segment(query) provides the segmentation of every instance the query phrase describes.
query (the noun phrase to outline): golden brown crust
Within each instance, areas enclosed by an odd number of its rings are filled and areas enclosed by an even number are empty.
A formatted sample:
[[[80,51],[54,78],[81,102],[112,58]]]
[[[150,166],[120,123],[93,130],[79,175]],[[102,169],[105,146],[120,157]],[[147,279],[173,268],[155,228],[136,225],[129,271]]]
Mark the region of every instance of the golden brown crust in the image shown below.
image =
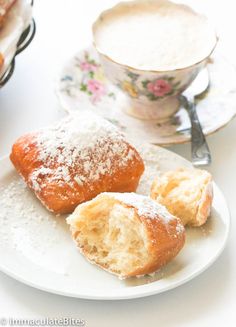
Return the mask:
[[[0,73],[4,63],[4,58],[2,54],[0,52]]]
[[[70,167],[66,166],[69,171],[69,176],[70,184],[66,180],[62,178],[54,180],[54,172],[58,169],[65,166],[57,158],[45,164],[39,157],[39,153],[40,147],[37,143],[38,133],[30,133],[19,138],[12,147],[10,158],[16,169],[24,179],[30,188],[34,191],[36,195],[47,208],[57,214],[71,213],[78,204],[93,198],[98,194],[105,191],[112,192],[131,192],[136,190],[141,176],[144,170],[144,164],[138,152],[124,140],[123,144],[127,145],[127,150],[122,154],[128,156],[128,152],[132,149],[133,157],[128,160],[126,165],[120,167],[119,164],[122,159],[117,154],[110,158],[104,150],[103,161],[110,160],[111,164],[112,174],[105,174],[99,178],[93,181],[89,180],[81,185],[75,180],[75,176],[84,174],[84,169],[83,158],[78,158],[75,165]],[[32,173],[45,167],[53,173],[42,174],[38,174],[37,184],[38,188],[35,187]],[[91,152],[90,162],[93,162],[93,153]]]
[[[209,178],[209,179],[204,189],[203,188],[201,199],[199,204],[197,213],[196,218],[196,220],[192,222],[191,226],[197,227],[202,225],[206,222],[208,217],[209,217],[213,199],[213,192],[212,179],[210,175]]]
[[[150,274],[158,270],[169,262],[174,259],[183,247],[185,242],[185,233],[184,228],[179,232],[176,231],[177,226],[182,226],[179,219],[177,218],[168,223],[168,226],[163,225],[160,220],[156,219],[149,219],[145,217],[140,217],[141,221],[145,225],[147,234],[148,235],[150,259],[148,264],[141,268],[133,272],[128,277],[147,274]]]
[[[145,214],[140,216],[138,208],[134,205],[126,203],[116,198],[116,193],[102,193],[94,199],[82,205],[84,207],[78,206],[77,208],[71,216],[67,220],[71,227],[72,236],[76,243],[80,251],[90,262],[94,263],[103,269],[120,277],[121,278],[125,278],[148,274],[155,272],[173,259],[177,255],[184,245],[185,241],[185,230],[179,219],[172,216],[166,209],[165,217],[161,214],[162,210],[160,210],[160,214],[151,214],[148,216]],[[106,265],[101,263],[96,260],[91,260],[88,250],[81,244],[80,237],[80,233],[83,228],[83,222],[77,220],[81,213],[88,219],[92,219],[91,208],[93,212],[98,206],[99,203],[103,209],[105,205],[113,206],[118,203],[124,207],[132,211],[134,210],[136,216],[139,222],[143,227],[145,232],[145,240],[148,254],[148,259],[139,267],[127,273],[122,272],[118,273]],[[149,198],[149,201],[155,202]],[[144,236],[140,235],[141,239]],[[102,213],[97,212],[98,215]]]

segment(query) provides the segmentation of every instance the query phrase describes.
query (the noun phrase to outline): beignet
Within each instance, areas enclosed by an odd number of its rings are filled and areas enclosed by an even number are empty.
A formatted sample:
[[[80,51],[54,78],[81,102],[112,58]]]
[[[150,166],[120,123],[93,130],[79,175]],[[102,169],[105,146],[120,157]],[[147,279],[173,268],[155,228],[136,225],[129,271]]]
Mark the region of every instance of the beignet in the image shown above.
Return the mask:
[[[151,190],[151,197],[158,202],[167,207],[170,212],[181,219],[183,225],[196,226],[200,226],[204,224],[210,214],[212,204],[213,196],[212,178],[211,174],[204,170],[196,169],[184,169],[182,168],[174,171],[169,171],[156,178],[156,179],[153,183]]]
[[[8,13],[11,8],[15,3],[18,0],[0,0],[0,29],[3,26],[6,19]]]
[[[2,54],[0,52],[0,73],[4,63],[4,58]]]
[[[166,264],[177,255],[183,246],[185,241],[185,230],[180,220],[169,213],[166,208],[152,200],[151,198],[133,193],[104,193],[99,195],[91,201],[81,204],[75,209],[74,213],[67,218],[73,237],[81,253],[91,262],[112,273],[117,275],[121,278],[153,273],[161,267]]]
[[[117,128],[105,120],[94,115],[85,113],[87,114],[72,114],[50,127],[20,137],[13,146],[10,158],[16,169],[36,195],[47,208],[55,213],[61,214],[66,213],[71,213],[77,205],[91,199],[101,192],[109,191],[122,192],[131,192],[136,190],[141,176],[144,170],[144,165],[139,153],[125,139],[123,135],[117,129]]]

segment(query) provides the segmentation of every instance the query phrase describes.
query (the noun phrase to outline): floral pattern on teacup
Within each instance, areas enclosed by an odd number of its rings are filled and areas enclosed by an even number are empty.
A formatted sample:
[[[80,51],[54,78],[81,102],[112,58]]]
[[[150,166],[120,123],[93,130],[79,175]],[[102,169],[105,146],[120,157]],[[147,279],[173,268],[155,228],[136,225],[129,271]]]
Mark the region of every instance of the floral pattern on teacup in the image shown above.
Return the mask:
[[[122,90],[123,90],[129,94],[130,96],[135,98],[138,97],[138,90],[136,86],[129,81],[126,80],[122,82],[121,86]]]
[[[143,141],[159,144],[173,144],[187,142],[190,138],[190,125],[188,113],[183,107],[173,116],[168,121],[159,123],[154,120],[140,120],[131,117],[123,113],[120,109],[130,105],[129,100],[106,78],[103,69],[100,68],[100,59],[94,49],[89,48],[80,52],[68,62],[62,71],[59,80],[57,84],[56,91],[62,105],[68,112],[88,110],[92,95],[80,90],[80,86],[89,72],[94,71],[94,78],[104,84],[107,93],[92,107],[92,111],[108,120],[130,136],[135,138],[139,137]],[[236,76],[234,67],[219,55],[215,57],[214,64],[208,66],[211,78],[211,86],[208,93],[204,93],[204,98],[198,99],[197,109],[203,130],[207,134],[214,132],[229,122],[236,115],[236,109],[234,103],[236,103],[236,93],[233,86],[236,85]],[[118,75],[121,81],[127,80],[128,84],[123,85],[126,87],[131,85],[131,95],[136,96],[137,89],[133,94],[132,84],[134,79],[140,79],[139,74],[126,70]],[[167,76],[167,74],[161,74],[155,79],[151,75],[141,79],[152,82],[159,79],[163,79],[163,75]],[[177,89],[184,90],[189,83],[184,79]],[[189,75],[192,80],[196,70],[198,73],[198,67]],[[114,74],[114,85],[117,81],[117,74]],[[182,80],[177,75],[174,80]],[[169,83],[173,86],[174,79]],[[95,62],[90,62],[91,59],[95,59]]]
[[[151,82],[143,82],[144,88],[145,86],[150,93],[150,94],[156,97],[161,97],[172,92],[172,88],[171,84],[166,81],[167,80],[162,79],[158,79]]]
[[[84,52],[83,58],[75,57],[75,67],[79,70],[79,74],[80,78],[79,81],[75,81],[72,76],[64,76],[62,80],[70,80],[71,84],[76,88],[85,93],[89,96],[89,100],[94,104],[98,103],[106,96],[114,98],[115,97],[114,93],[108,91],[106,80],[102,71],[101,64],[94,60],[88,52]]]
[[[148,79],[140,80],[140,75],[129,71],[126,71],[125,77],[124,81],[118,81],[117,86],[128,94],[131,98],[137,98],[141,96],[145,97],[151,101],[161,100],[167,96],[170,96],[176,94],[180,91],[180,81],[175,81],[175,78],[171,76],[163,76],[159,78],[153,79],[154,80]]]

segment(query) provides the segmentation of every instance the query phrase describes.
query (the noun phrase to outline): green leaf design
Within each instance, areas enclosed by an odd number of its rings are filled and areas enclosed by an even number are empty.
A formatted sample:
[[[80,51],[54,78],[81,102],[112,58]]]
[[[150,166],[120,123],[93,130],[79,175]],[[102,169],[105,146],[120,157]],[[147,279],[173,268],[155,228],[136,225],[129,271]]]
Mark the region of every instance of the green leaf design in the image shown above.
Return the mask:
[[[154,94],[150,93],[148,93],[147,96],[151,101],[155,101],[164,99],[166,97],[164,96],[155,96]]]
[[[180,85],[180,81],[179,81],[175,83],[174,82],[173,87],[177,88],[176,87]]]
[[[147,88],[147,84],[151,82],[148,80],[144,80],[146,81],[142,81],[142,84],[144,88]]]
[[[165,96],[169,96],[174,94],[175,90],[173,88],[171,91],[165,94]]]
[[[109,94],[107,95],[115,100],[116,98],[115,94],[113,92],[109,92],[111,93],[107,93]]]
[[[89,59],[88,61],[90,64],[97,65],[96,61],[93,59]]]
[[[80,90],[84,92],[88,91],[87,90],[87,85],[83,83],[80,85]]]
[[[136,81],[138,79],[139,75],[131,72],[129,71],[126,72],[127,76],[131,78],[131,80]]]
[[[88,74],[90,78],[93,78],[94,76],[94,72],[92,71],[91,70]]]
[[[155,101],[159,99],[159,98],[154,95],[155,94],[150,93],[146,95],[148,96],[147,97],[152,101]]]

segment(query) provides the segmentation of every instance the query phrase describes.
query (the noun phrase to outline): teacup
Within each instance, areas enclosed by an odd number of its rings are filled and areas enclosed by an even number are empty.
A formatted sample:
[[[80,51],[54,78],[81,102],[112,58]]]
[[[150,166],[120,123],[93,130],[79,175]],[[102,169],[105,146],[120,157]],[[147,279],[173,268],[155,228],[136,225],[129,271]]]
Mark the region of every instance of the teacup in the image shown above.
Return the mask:
[[[205,66],[217,43],[217,37],[214,29],[208,23],[207,18],[194,12],[191,8],[181,4],[175,4],[166,0],[134,0],[136,1],[122,2],[111,8],[101,13],[93,25],[94,46],[98,51],[105,75],[111,82],[117,86],[128,96],[129,104],[125,109],[126,113],[140,119],[153,119],[161,121],[167,120],[179,110],[179,96],[191,83],[195,78],[201,69]],[[167,65],[158,66],[158,60],[149,66],[148,57],[150,52],[146,51],[147,55],[144,59],[144,63],[140,64],[136,62],[132,63],[132,57],[126,60],[125,56],[128,52],[132,56],[132,51],[135,58],[139,58],[135,53],[135,49],[141,53],[139,60],[142,59],[141,55],[146,52],[141,48],[148,40],[144,41],[143,35],[140,35],[140,44],[138,44],[138,37],[132,29],[135,26],[139,29],[139,25],[135,22],[131,22],[131,31],[129,37],[133,33],[137,44],[130,42],[132,49],[129,52],[129,46],[123,52],[120,46],[120,58],[116,56],[116,49],[119,49],[115,41],[120,28],[118,24],[114,25],[114,39],[113,41],[112,28],[113,20],[124,17],[121,28],[125,29],[124,24],[127,20],[128,14],[132,15],[140,12],[141,15],[150,9],[150,14],[153,18],[153,10],[165,10],[164,6],[167,6],[167,15],[169,10],[180,10],[179,12],[193,15],[194,23],[196,14],[196,25],[198,21],[198,16],[201,24],[207,24],[206,36],[210,42],[205,41],[206,47],[205,51],[199,51],[198,55],[192,50],[193,59],[189,54],[185,64],[180,55],[182,61],[171,67]],[[110,50],[105,46],[100,44],[99,38],[106,29],[111,35],[107,38],[107,42],[111,42]],[[148,46],[155,49],[155,39],[152,39],[153,45],[148,41]],[[196,40],[197,36],[196,31],[194,31]],[[139,18],[138,23],[142,23]],[[203,33],[201,25],[201,33]],[[124,29],[123,35],[126,33]],[[199,44],[202,44],[200,39]]]

